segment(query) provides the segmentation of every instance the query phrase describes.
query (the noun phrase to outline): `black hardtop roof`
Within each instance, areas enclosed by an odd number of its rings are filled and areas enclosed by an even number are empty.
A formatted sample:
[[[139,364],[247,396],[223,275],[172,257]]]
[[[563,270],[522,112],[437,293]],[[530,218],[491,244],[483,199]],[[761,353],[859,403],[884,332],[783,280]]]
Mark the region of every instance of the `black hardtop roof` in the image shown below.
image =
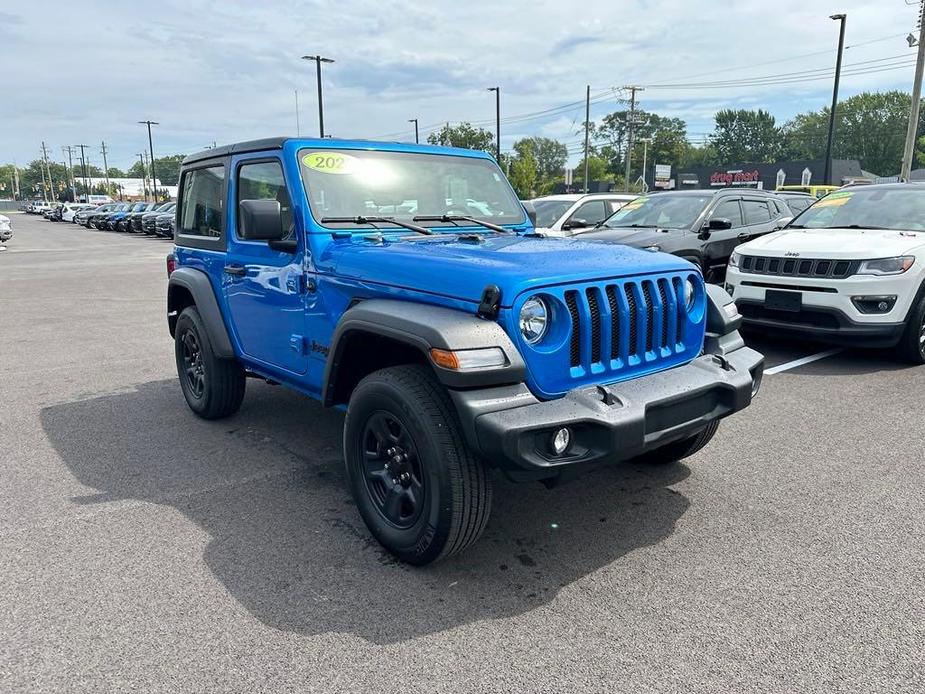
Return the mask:
[[[240,153],[276,149],[281,149],[283,145],[291,137],[271,137],[219,146],[214,148],[208,149],[189,155],[182,161],[182,165],[185,165],[196,162],[230,155]]]

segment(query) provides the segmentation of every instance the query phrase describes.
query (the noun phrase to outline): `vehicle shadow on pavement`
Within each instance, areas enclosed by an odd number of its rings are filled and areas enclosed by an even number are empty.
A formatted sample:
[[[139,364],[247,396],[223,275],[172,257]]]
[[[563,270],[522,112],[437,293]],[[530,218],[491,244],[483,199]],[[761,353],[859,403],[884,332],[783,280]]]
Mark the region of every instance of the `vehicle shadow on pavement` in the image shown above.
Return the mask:
[[[242,412],[227,420],[206,423],[189,413],[174,379],[143,384],[135,390],[48,407],[42,411],[43,430],[77,481],[97,491],[72,500],[79,505],[138,500],[174,507],[211,536],[203,559],[228,592],[265,625],[299,634],[350,633],[379,644],[396,643],[481,620],[511,617],[545,606],[561,589],[598,571],[617,570],[612,565],[629,552],[655,544],[670,536],[690,502],[670,487],[691,474],[684,464],[655,467],[616,465],[598,467],[572,482],[550,490],[539,484],[512,484],[497,478],[493,515],[482,539],[465,553],[432,567],[417,569],[395,562],[368,534],[345,487],[341,453],[342,415],[284,389],[251,382]],[[611,596],[614,604],[621,603],[619,591]]]

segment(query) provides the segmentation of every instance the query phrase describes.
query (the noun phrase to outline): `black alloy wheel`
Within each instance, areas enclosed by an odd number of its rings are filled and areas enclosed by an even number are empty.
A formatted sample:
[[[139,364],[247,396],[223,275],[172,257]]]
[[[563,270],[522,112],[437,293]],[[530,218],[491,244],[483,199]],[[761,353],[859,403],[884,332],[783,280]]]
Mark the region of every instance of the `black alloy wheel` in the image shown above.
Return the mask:
[[[364,480],[368,493],[376,508],[383,518],[397,528],[404,529],[412,527],[421,515],[425,500],[425,477],[415,444],[406,425],[393,413],[380,410],[372,413],[365,423],[361,442]]]
[[[201,398],[205,390],[205,378],[202,351],[198,338],[192,330],[182,334],[182,356],[187,386],[195,397]]]

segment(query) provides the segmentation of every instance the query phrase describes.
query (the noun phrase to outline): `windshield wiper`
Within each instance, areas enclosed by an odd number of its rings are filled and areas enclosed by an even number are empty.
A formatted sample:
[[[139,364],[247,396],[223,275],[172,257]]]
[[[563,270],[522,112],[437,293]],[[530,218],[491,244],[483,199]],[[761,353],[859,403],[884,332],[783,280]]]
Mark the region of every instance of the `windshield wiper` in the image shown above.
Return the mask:
[[[461,215],[424,215],[412,217],[414,221],[433,221],[454,223],[458,221],[464,221],[473,223],[482,226],[491,230],[503,233],[514,233],[504,227],[483,221],[477,218]]]
[[[390,217],[372,216],[357,216],[355,217],[324,217],[320,220],[322,224],[329,223],[350,223],[358,225],[374,225],[374,223],[386,223],[395,225],[421,234],[430,235],[436,234],[432,230],[416,225],[400,221]]]

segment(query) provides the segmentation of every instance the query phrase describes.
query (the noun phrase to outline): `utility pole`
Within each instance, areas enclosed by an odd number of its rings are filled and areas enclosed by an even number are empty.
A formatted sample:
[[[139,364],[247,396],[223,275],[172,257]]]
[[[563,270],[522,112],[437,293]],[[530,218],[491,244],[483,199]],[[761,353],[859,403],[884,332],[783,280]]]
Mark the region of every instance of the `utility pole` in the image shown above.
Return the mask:
[[[144,198],[147,203],[148,199],[148,191],[147,168],[146,156],[144,152],[138,154],[141,164],[142,175],[143,181],[143,192]]]
[[[835,124],[835,116],[836,112],[844,43],[845,26],[846,14],[834,14],[829,18],[840,22],[839,37],[834,81],[832,102],[830,112],[824,168],[823,184],[829,185],[832,184],[832,154],[834,138]]]
[[[294,89],[295,97],[296,122],[297,128],[297,136],[300,137],[300,117],[299,100],[298,89]]]
[[[52,200],[54,200],[54,193],[53,182],[48,159],[47,154],[47,150],[44,141],[42,141],[42,148],[43,158],[48,175],[48,184],[50,195],[52,196]]]
[[[488,91],[494,91],[496,95],[496,160],[500,163],[501,144],[500,141],[500,87],[498,86],[487,88]]]
[[[584,174],[583,178],[584,188],[584,193],[587,194],[589,190],[589,141],[590,119],[590,85],[586,85],[586,117],[584,125],[585,129],[584,148]]]
[[[923,0],[919,15],[919,32],[917,58],[910,109],[909,119],[904,147],[902,165],[900,175],[901,180],[909,180],[911,174],[914,152],[914,146],[918,128],[923,70],[925,66],[925,0]]]
[[[415,143],[419,143],[419,127],[418,118],[414,118],[407,121],[414,124]]]
[[[104,167],[104,172],[106,183],[107,196],[110,192],[110,181],[108,171],[107,155],[107,151],[106,146],[104,140],[101,143],[101,151],[103,159]]]
[[[323,57],[319,54],[314,56],[308,55],[302,56],[302,59],[316,61],[316,67],[317,92],[318,98],[319,120],[319,137],[325,138],[324,130],[323,109],[322,74],[321,63],[334,63],[333,59]]]
[[[76,183],[73,168],[73,162],[72,155],[73,149],[70,145],[62,147],[62,152],[67,153],[68,161],[67,167],[69,176],[68,182],[71,188],[73,202],[77,202]]]
[[[159,125],[159,123],[148,120],[144,121],[139,121],[138,124],[145,124],[147,127],[149,141],[149,145],[151,161],[151,183],[154,195],[152,200],[157,201],[156,176],[151,127],[153,125]]]
[[[81,150],[81,156],[83,179],[85,190],[86,202],[89,202],[90,188],[90,180],[88,174],[87,163],[86,165],[85,149],[89,146],[82,144],[73,145]]]
[[[630,112],[628,122],[625,174],[625,191],[629,192],[630,179],[631,173],[631,160],[633,144],[633,138],[635,122],[635,116],[636,92],[645,90],[641,87],[637,86],[628,86],[623,88],[629,90],[631,94],[630,107]]]

